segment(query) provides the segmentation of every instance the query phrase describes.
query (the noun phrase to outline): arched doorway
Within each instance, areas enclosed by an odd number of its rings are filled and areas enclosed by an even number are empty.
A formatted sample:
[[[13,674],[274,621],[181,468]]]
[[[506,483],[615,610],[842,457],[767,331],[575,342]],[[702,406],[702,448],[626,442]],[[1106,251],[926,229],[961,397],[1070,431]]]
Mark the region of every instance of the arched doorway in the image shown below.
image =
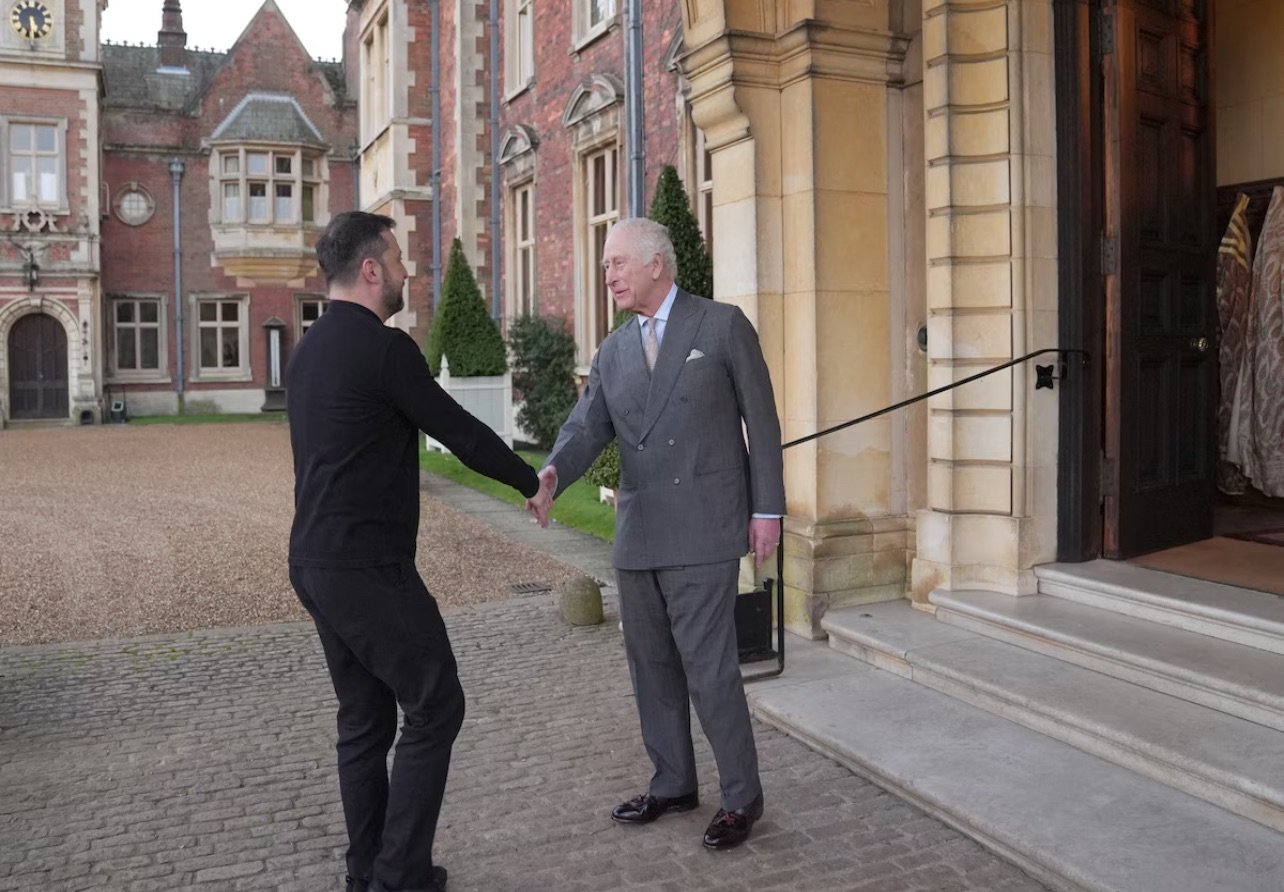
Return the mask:
[[[63,326],[50,315],[39,313],[24,316],[15,323],[10,333],[8,346],[11,414],[14,419],[38,419],[67,418],[69,409],[67,338]]]

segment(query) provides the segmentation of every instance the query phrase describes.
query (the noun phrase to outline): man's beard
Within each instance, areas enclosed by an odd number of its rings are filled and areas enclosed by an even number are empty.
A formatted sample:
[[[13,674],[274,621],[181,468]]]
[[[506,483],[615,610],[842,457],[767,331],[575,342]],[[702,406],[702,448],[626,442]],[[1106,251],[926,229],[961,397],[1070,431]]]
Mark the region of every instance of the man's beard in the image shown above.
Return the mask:
[[[383,305],[389,317],[395,314],[404,308],[405,303],[403,294],[404,284],[394,289],[390,283],[385,282],[384,289],[382,296]]]

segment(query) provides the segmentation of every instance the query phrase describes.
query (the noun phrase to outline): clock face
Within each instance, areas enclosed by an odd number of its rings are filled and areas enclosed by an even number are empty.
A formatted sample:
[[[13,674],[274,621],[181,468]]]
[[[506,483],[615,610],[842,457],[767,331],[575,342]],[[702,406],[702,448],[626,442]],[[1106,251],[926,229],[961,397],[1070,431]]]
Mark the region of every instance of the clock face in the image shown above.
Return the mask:
[[[19,0],[12,4],[10,20],[12,29],[19,35],[29,40],[41,40],[49,35],[53,28],[53,15],[47,6],[39,0]]]

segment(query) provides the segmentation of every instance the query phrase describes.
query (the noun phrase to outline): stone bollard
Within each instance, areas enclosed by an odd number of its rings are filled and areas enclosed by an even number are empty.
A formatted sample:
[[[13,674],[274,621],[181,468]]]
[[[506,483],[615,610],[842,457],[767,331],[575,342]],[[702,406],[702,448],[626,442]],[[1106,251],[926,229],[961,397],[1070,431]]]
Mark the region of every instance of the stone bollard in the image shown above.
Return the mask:
[[[564,620],[573,626],[584,626],[600,624],[603,620],[603,605],[600,587],[591,577],[581,576],[572,579],[563,586],[560,593],[560,611]]]

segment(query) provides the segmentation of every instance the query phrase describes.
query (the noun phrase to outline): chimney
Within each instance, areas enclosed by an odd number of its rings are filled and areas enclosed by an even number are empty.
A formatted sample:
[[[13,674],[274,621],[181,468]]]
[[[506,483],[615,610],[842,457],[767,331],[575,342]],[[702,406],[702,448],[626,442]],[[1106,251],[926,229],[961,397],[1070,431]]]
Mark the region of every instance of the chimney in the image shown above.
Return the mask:
[[[180,0],[164,0],[162,26],[158,34],[158,44],[160,51],[160,66],[166,68],[186,68],[186,50],[187,36],[183,26]]]

